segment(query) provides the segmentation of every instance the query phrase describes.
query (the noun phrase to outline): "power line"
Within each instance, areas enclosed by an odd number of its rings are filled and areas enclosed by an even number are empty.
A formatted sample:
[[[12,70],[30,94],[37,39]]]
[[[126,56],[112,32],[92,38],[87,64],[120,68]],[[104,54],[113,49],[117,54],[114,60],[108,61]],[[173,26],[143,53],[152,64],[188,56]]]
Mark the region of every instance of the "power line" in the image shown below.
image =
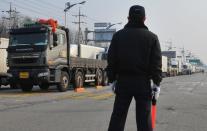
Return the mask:
[[[46,9],[50,8],[51,9],[52,9],[53,12],[58,12],[56,11],[63,13],[63,8],[59,8],[59,10],[54,10],[55,8],[56,7],[48,6],[48,4],[44,4],[40,3],[37,1],[32,0],[27,0],[27,2],[30,1],[30,3],[32,3],[38,6],[40,6]],[[52,10],[50,10],[50,11],[51,11]]]
[[[33,13],[37,13],[36,14],[49,17],[49,15],[35,10],[25,7],[15,4],[14,5],[20,8],[25,10],[30,11]]]
[[[42,16],[51,17],[51,14],[56,18],[62,21],[63,19],[63,17],[60,17],[60,15],[57,11],[61,13],[61,11],[64,9],[60,7],[49,2],[47,2],[43,0],[41,2],[41,3],[37,1],[33,0],[26,0],[28,1],[24,1],[24,3],[20,5],[19,3],[14,3],[15,6],[28,11]],[[87,16],[87,19],[94,22],[98,22],[101,20],[97,20],[96,18],[93,18],[89,16]],[[45,8],[46,10],[47,11],[41,12],[40,11]],[[10,3],[5,0],[3,0],[4,2],[8,3]],[[74,22],[72,23],[79,24],[78,22]],[[72,12],[70,13],[78,13],[76,12],[70,11]],[[47,10],[49,7],[52,10]],[[80,22],[80,24],[83,23],[85,22]],[[55,17],[54,15],[55,13]],[[30,7],[32,8],[29,8]],[[41,8],[42,7],[44,8]]]
[[[15,5],[15,6],[24,10],[26,10],[39,15],[42,16],[44,16],[45,18],[45,16],[49,18],[50,16],[51,18],[51,14],[47,14],[46,12],[40,12],[34,9],[29,8],[21,5],[20,6],[18,2],[18,4],[16,3],[12,4]],[[60,18],[58,14],[56,17],[57,18],[61,20],[64,18]],[[4,2],[8,3],[10,2],[8,2],[4,0],[3,0]]]
[[[42,12],[36,11],[36,10],[25,7],[15,4],[14,5],[22,9],[29,11],[33,13],[38,14],[38,18],[39,17],[41,16],[46,17],[48,18],[53,17],[45,12],[44,13]],[[54,17],[60,20],[64,19],[60,17],[58,17],[60,16],[56,16]]]
[[[65,7],[62,8],[49,2],[47,2],[43,0],[40,1],[48,5],[50,5],[61,10]]]
[[[41,10],[44,9],[39,6],[33,6],[37,3],[33,4],[35,3],[32,2],[28,3],[24,3],[24,5],[27,5],[33,9],[37,10]],[[57,15],[59,19],[64,19],[58,16],[61,14],[59,14],[53,11],[52,13],[47,10],[43,12],[48,14],[47,15],[49,16],[51,15],[48,15],[49,14],[53,14],[53,17],[55,13],[55,15],[56,17]],[[33,3],[32,5],[29,3]]]
[[[92,21],[99,22],[102,20],[98,20],[90,17],[88,15],[87,18]]]
[[[21,9],[29,11],[39,15],[42,15],[43,16],[42,12],[39,12],[35,10],[25,7],[19,5],[15,3],[14,5],[17,7],[21,8]],[[10,3],[6,1],[4,0],[3,0],[4,2],[8,3]],[[46,14],[46,16],[47,16],[47,15]]]

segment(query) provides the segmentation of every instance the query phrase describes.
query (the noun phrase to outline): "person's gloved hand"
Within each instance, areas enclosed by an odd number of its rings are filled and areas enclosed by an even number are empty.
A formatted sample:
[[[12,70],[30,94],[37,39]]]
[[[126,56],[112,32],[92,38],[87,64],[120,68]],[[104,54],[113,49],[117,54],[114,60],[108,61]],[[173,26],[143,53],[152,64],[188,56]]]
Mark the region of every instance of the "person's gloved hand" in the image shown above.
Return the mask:
[[[155,84],[153,84],[152,89],[152,98],[156,100],[157,101],[159,97],[160,91],[160,86],[158,86]]]
[[[114,93],[115,93],[116,85],[117,81],[112,82],[114,83],[109,83],[109,85]]]

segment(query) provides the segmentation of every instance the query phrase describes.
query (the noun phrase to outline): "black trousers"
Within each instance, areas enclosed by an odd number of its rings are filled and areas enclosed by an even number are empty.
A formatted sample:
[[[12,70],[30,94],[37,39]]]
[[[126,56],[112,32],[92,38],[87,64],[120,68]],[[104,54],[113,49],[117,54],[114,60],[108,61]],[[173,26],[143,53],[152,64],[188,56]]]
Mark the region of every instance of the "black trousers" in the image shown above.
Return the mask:
[[[141,99],[139,96],[127,94],[121,93],[117,93],[115,98],[114,107],[109,125],[108,131],[124,131],[125,124],[128,112],[129,107],[133,97],[135,98],[136,104],[136,115],[137,131],[152,131],[151,116],[151,100],[149,99]]]

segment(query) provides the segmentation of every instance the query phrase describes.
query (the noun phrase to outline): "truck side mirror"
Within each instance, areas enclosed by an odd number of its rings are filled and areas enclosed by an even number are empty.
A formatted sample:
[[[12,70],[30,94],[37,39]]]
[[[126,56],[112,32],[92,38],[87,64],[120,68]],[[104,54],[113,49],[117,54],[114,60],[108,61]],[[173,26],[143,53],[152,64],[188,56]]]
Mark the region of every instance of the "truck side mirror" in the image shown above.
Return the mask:
[[[53,45],[54,47],[58,45],[58,44],[57,40],[58,42],[57,34],[54,33],[53,36]]]
[[[103,59],[106,60],[107,60],[107,53],[104,53],[103,55]]]
[[[97,54],[96,57],[96,59],[99,59],[99,54]]]

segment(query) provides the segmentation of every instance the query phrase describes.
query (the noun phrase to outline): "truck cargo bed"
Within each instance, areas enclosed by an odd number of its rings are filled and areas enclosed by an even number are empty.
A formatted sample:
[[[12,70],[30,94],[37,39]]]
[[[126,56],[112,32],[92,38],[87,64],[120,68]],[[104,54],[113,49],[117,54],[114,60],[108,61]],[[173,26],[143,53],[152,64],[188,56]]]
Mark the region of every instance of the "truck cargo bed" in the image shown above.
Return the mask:
[[[71,57],[70,58],[70,66],[71,68],[75,67],[79,67],[94,68],[106,68],[107,64],[107,61],[105,60],[89,59],[87,58]]]

